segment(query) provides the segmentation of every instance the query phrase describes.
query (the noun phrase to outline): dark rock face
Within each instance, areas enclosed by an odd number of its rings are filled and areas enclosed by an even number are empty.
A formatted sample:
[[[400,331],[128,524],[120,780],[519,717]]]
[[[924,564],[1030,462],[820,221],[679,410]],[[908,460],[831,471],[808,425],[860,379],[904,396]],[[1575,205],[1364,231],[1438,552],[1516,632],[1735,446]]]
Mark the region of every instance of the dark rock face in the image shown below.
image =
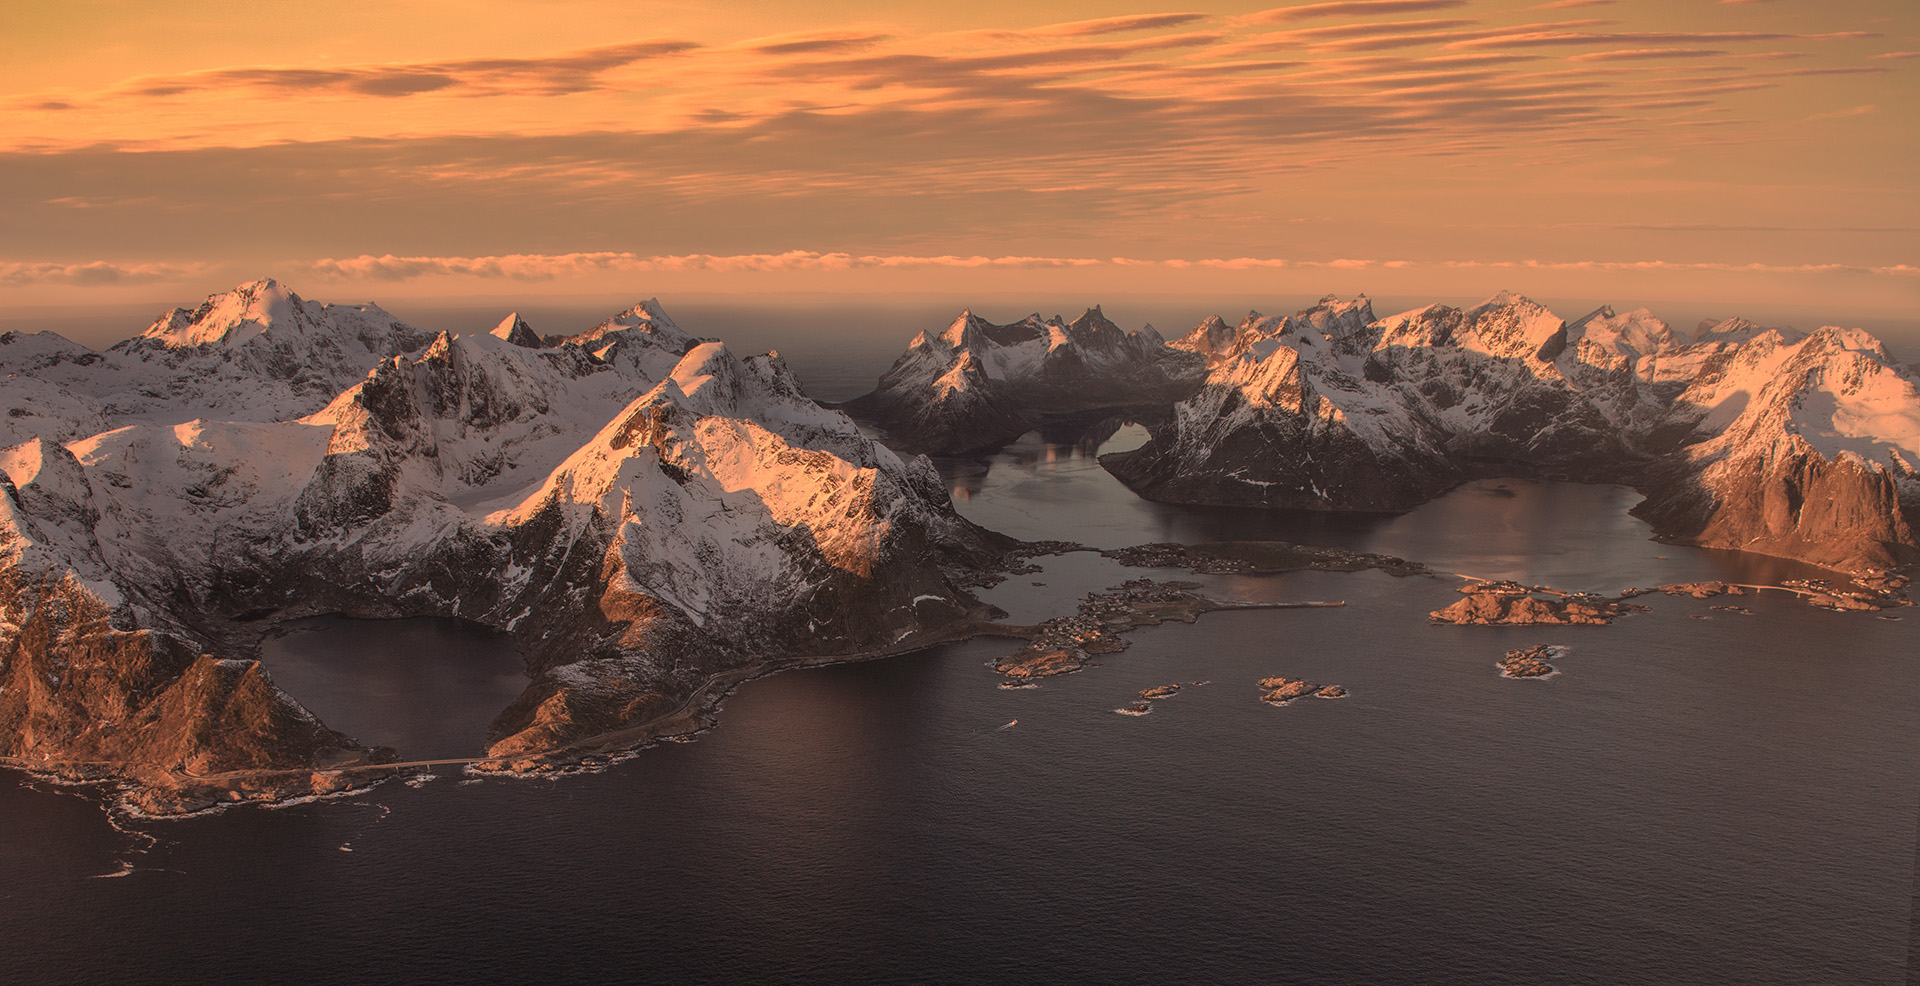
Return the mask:
[[[1414,507],[1467,479],[1491,475],[1534,474],[1634,485],[1649,497],[1635,512],[1669,540],[1782,555],[1844,569],[1886,568],[1920,558],[1915,526],[1920,517],[1920,380],[1863,332],[1828,328],[1808,336],[1731,321],[1714,323],[1692,344],[1643,310],[1620,315],[1604,308],[1570,324],[1521,296],[1504,294],[1470,310],[1438,306],[1376,320],[1367,301],[1333,299],[1283,319],[1250,314],[1235,331],[1211,318],[1174,345],[1208,359],[1207,381],[1141,449],[1103,456],[1102,465],[1142,496],[1172,502],[1299,509],[1398,512]]]
[[[493,723],[490,754],[528,763],[612,733],[614,743],[641,740],[650,721],[700,709],[718,683],[789,661],[908,648],[968,625],[983,610],[965,588],[991,576],[1011,542],[959,519],[936,472],[863,438],[846,416],[814,406],[776,356],[738,357],[684,333],[650,301],[575,339],[537,340],[516,320],[495,335],[428,336],[412,355],[387,356],[376,339],[357,381],[299,420],[260,420],[272,410],[242,407],[252,420],[128,425],[63,445],[41,437],[0,451],[0,583],[9,600],[0,616],[0,754],[48,770],[91,772],[136,781],[144,810],[183,811],[221,800],[331,791],[354,782],[341,766],[373,768],[394,758],[329,730],[276,687],[251,655],[275,622],[329,611],[357,617],[456,616],[511,633],[528,661],[529,689]],[[168,321],[140,347],[214,347],[280,334],[296,295],[245,290]]]
[[[1121,330],[1095,307],[1070,322],[1033,315],[1020,322],[998,326],[966,311],[940,335],[919,334],[871,393],[844,404],[845,410],[881,425],[893,443],[913,451],[947,455],[975,451],[1010,440],[1056,417],[1113,409],[1165,406],[1193,392],[1204,371],[1202,359],[1170,348],[1151,326],[1133,333]]]

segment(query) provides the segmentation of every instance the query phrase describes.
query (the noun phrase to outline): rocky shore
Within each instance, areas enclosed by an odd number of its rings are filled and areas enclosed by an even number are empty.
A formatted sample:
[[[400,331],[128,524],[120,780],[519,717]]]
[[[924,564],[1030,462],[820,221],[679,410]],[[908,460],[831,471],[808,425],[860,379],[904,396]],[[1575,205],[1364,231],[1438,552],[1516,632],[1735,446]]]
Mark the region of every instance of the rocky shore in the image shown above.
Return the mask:
[[[1285,706],[1295,700],[1309,695],[1325,699],[1340,699],[1348,697],[1349,693],[1344,687],[1336,685],[1322,685],[1303,679],[1292,679],[1282,676],[1273,676],[1258,680],[1257,684],[1262,693],[1260,697],[1261,701],[1274,706]]]
[[[1547,677],[1558,673],[1555,667],[1547,662],[1548,658],[1559,657],[1564,648],[1544,644],[1507,652],[1506,657],[1497,663],[1502,677],[1518,679]]]
[[[1308,608],[1343,605],[1338,603],[1262,603],[1222,602],[1196,593],[1197,583],[1135,579],[1100,593],[1089,593],[1074,615],[1055,618],[1034,626],[984,625],[979,632],[1027,638],[1028,644],[989,665],[1010,680],[1025,681],[1078,671],[1093,664],[1095,656],[1124,650],[1129,644],[1121,635],[1137,627],[1158,625],[1169,620],[1192,623],[1203,613],[1226,609]]]
[[[1593,594],[1566,592],[1545,586],[1528,586],[1512,581],[1476,583],[1461,587],[1462,600],[1429,614],[1430,624],[1442,625],[1605,625],[1628,613],[1649,611],[1647,607]]]
[[[1156,543],[1100,551],[1106,557],[1131,567],[1184,568],[1200,574],[1273,574],[1305,570],[1349,572],[1377,569],[1398,577],[1432,574],[1425,565],[1392,556],[1274,541],[1230,541],[1186,545],[1170,543]]]

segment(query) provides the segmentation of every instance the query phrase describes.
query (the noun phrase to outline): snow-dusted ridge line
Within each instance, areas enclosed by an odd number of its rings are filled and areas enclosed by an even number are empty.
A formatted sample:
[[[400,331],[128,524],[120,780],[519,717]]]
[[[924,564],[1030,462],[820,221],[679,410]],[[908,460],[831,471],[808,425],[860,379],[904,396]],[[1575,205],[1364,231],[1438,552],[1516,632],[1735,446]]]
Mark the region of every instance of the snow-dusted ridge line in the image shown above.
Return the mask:
[[[1636,485],[1649,497],[1636,511],[1672,540],[1782,555],[1846,569],[1885,567],[1913,560],[1920,551],[1913,532],[1920,515],[1920,379],[1863,330],[1827,327],[1811,333],[1765,328],[1737,318],[1702,324],[1693,339],[1643,309],[1620,313],[1606,306],[1570,323],[1522,295],[1506,291],[1469,310],[1436,305],[1377,319],[1367,298],[1328,298],[1292,316],[1249,315],[1235,328],[1214,317],[1171,345],[1207,358],[1207,379],[1142,449],[1103,457],[1103,465],[1145,497],[1170,501],[1326,510],[1404,511],[1473,476],[1525,471]]]
[[[1049,418],[1123,407],[1167,404],[1192,392],[1202,379],[1204,363],[1190,354],[1169,348],[1152,325],[1130,332],[1121,330],[1095,306],[1073,320],[1035,315],[1001,326],[964,310],[943,332],[919,334],[871,392],[844,405],[850,412],[881,425],[893,443],[914,451],[948,454],[972,451],[1014,438]]]
[[[998,559],[1005,541],[958,518],[933,467],[865,439],[845,415],[809,401],[777,355],[742,356],[685,332],[651,299],[581,334],[545,339],[515,315],[491,331],[453,337],[408,327],[373,307],[317,305],[266,279],[163,316],[143,334],[99,354],[48,335],[0,338],[9,403],[31,404],[0,455],[0,649],[0,756],[125,763],[158,811],[204,801],[191,775],[342,763],[374,755],[310,717],[249,660],[262,631],[278,620],[324,611],[362,616],[455,615],[511,632],[527,657],[532,685],[493,727],[493,755],[526,756],[650,720],[726,669],[883,648],[942,633],[973,615],[967,585]],[[321,792],[333,781],[298,773],[261,781],[270,796]]]

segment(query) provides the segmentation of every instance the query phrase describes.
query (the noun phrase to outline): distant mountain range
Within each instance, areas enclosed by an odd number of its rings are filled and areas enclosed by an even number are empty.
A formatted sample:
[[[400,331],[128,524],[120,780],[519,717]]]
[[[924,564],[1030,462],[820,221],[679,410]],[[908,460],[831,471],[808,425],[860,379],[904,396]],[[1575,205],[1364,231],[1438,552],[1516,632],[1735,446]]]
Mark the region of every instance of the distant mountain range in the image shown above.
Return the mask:
[[[845,406],[881,426],[901,449],[954,455],[1002,443],[1048,417],[1146,410],[1153,438],[1138,450],[1104,456],[1101,464],[1142,496],[1171,502],[1342,511],[1405,511],[1475,476],[1527,473],[1634,485],[1649,498],[1635,511],[1670,540],[1785,556],[1843,569],[1884,568],[1920,556],[1914,530],[1920,514],[1920,379],[1866,332],[1828,327],[1809,334],[1732,319],[1700,325],[1691,339],[1642,309],[1622,314],[1605,307],[1571,322],[1518,294],[1505,293],[1467,310],[1438,305],[1379,319],[1367,299],[1328,299],[1287,317],[1249,313],[1236,327],[1212,317],[1169,345],[1150,330],[1123,334],[1094,309],[1071,323],[1034,317],[1011,326],[993,326],[966,312],[938,337],[918,336],[873,392]]]

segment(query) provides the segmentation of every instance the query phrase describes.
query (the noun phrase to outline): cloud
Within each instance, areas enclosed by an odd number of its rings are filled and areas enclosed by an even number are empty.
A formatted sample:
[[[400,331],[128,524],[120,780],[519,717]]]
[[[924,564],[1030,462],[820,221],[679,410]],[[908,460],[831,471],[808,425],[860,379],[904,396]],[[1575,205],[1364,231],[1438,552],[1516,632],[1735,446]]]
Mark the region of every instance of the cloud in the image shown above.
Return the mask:
[[[1520,31],[1493,35],[1489,37],[1464,39],[1448,47],[1534,47],[1606,44],[1689,42],[1722,43],[1791,40],[1825,41],[1870,39],[1882,36],[1869,32],[1854,31],[1807,34],[1747,32],[1598,32]]]
[[[561,95],[596,88],[601,73],[647,59],[679,54],[700,47],[689,41],[645,40],[532,58],[477,58],[420,63],[352,66],[338,68],[242,67],[129,80],[108,94],[160,98],[246,88],[293,93],[337,93],[393,98],[452,89],[515,91],[546,95]]]
[[[1810,75],[1863,74],[1899,66],[1867,57],[1888,43],[1830,58],[1810,42],[1844,35],[1666,31],[1687,21],[1622,4],[1619,21],[1506,13],[1475,21],[1486,5],[1307,3],[1265,12],[1259,24],[1177,11],[1006,30],[922,34],[858,24],[709,45],[653,39],[513,57],[237,67],[138,78],[87,94],[18,94],[0,110],[0,244],[8,256],[111,256],[130,231],[163,230],[169,256],[332,256],[338,276],[422,276],[563,277],[573,264],[717,263],[790,243],[859,244],[849,263],[947,253],[987,257],[1132,250],[1126,243],[1205,243],[1223,264],[1263,249],[1258,233],[1325,198],[1393,236],[1385,202],[1406,193],[1433,196],[1423,211],[1503,214],[1515,206],[1496,185],[1563,183],[1575,214],[1597,197],[1624,196],[1605,174],[1652,181],[1649,161],[1667,160],[1659,180],[1696,181],[1715,211],[1666,213],[1779,218],[1738,167],[1705,175],[1708,160],[1745,161],[1739,145],[1871,125],[1871,119],[1804,128],[1798,118],[1821,109],[1886,101],[1856,81],[1798,82],[1757,59],[1820,51]],[[1860,142],[1856,152],[1797,173],[1832,216],[1855,218],[1855,189],[1892,187],[1897,163],[1884,143]],[[1770,87],[1783,99],[1741,99],[1728,94]],[[1772,38],[1747,55],[1708,56]],[[1667,185],[1646,193],[1677,205]],[[1369,250],[1339,239],[1328,251]],[[836,264],[817,256],[778,263]]]
[[[1877,60],[1899,60],[1920,58],[1920,51],[1892,51],[1869,56]]]
[[[891,39],[892,35],[861,33],[857,34],[834,34],[801,36],[779,41],[764,41],[750,45],[753,50],[760,53],[778,55],[795,54],[833,53],[866,49]]]
[[[1313,18],[1337,16],[1362,16],[1378,14],[1395,14],[1447,9],[1465,6],[1465,0],[1341,0],[1341,2],[1327,2],[1274,8],[1246,15],[1241,20],[1250,23],[1281,23]]]
[[[79,263],[19,262],[0,261],[0,285],[15,286],[50,284],[85,286],[99,286],[180,281],[198,275],[208,268],[205,264],[136,263],[129,264],[97,261]]]
[[[1048,25],[1022,32],[1005,32],[1006,36],[1028,35],[1033,36],[1082,37],[1182,26],[1209,19],[1210,15],[1199,13],[1162,13],[1154,14],[1113,17]]]
[[[1322,28],[1308,28],[1255,35],[1229,46],[1229,50],[1268,50],[1297,47],[1323,51],[1374,51],[1444,44],[1476,39],[1501,37],[1553,28],[1602,26],[1616,23],[1608,20],[1574,20],[1496,28],[1460,29],[1479,22],[1468,20],[1431,19],[1418,21],[1378,22]]]
[[[527,254],[475,257],[409,257],[363,255],[349,258],[326,258],[302,265],[306,271],[326,279],[349,280],[403,281],[432,276],[453,276],[536,281],[607,271],[644,272],[716,271],[727,272],[818,271],[907,268],[1017,268],[1080,267],[1100,264],[1096,259],[1023,256],[958,256],[858,255],[841,252],[795,251],[772,254],[765,253],[728,255],[698,254],[644,256],[629,252],[599,252],[544,255]]]
[[[627,272],[719,271],[733,273],[948,268],[1078,268],[1104,266],[1182,270],[1201,268],[1230,271],[1281,269],[1324,270],[1510,268],[1542,270],[1720,272],[1795,274],[1837,273],[1905,277],[1920,275],[1920,267],[1904,264],[1885,266],[1647,261],[1442,260],[1429,262],[1359,258],[1309,259],[1260,257],[1143,259],[1126,257],[1096,258],[1030,256],[880,255],[795,250],[774,254],[762,253],[727,255],[701,254],[643,256],[628,252],[525,254],[477,257],[405,257],[368,255],[295,264],[305,273],[330,280],[395,282],[438,276],[541,281],[606,271]]]
[[[1593,6],[1612,5],[1618,0],[1552,0],[1554,1],[1525,8],[1529,10],[1547,10],[1568,9]]]
[[[1725,54],[1723,50],[1707,49],[1651,48],[1653,49],[1627,49],[1586,53],[1569,56],[1570,61],[1626,61],[1707,57]]]
[[[1808,116],[1806,119],[1812,121],[1816,120],[1839,119],[1869,115],[1878,112],[1878,106],[1873,104],[1863,104],[1847,108]]]

